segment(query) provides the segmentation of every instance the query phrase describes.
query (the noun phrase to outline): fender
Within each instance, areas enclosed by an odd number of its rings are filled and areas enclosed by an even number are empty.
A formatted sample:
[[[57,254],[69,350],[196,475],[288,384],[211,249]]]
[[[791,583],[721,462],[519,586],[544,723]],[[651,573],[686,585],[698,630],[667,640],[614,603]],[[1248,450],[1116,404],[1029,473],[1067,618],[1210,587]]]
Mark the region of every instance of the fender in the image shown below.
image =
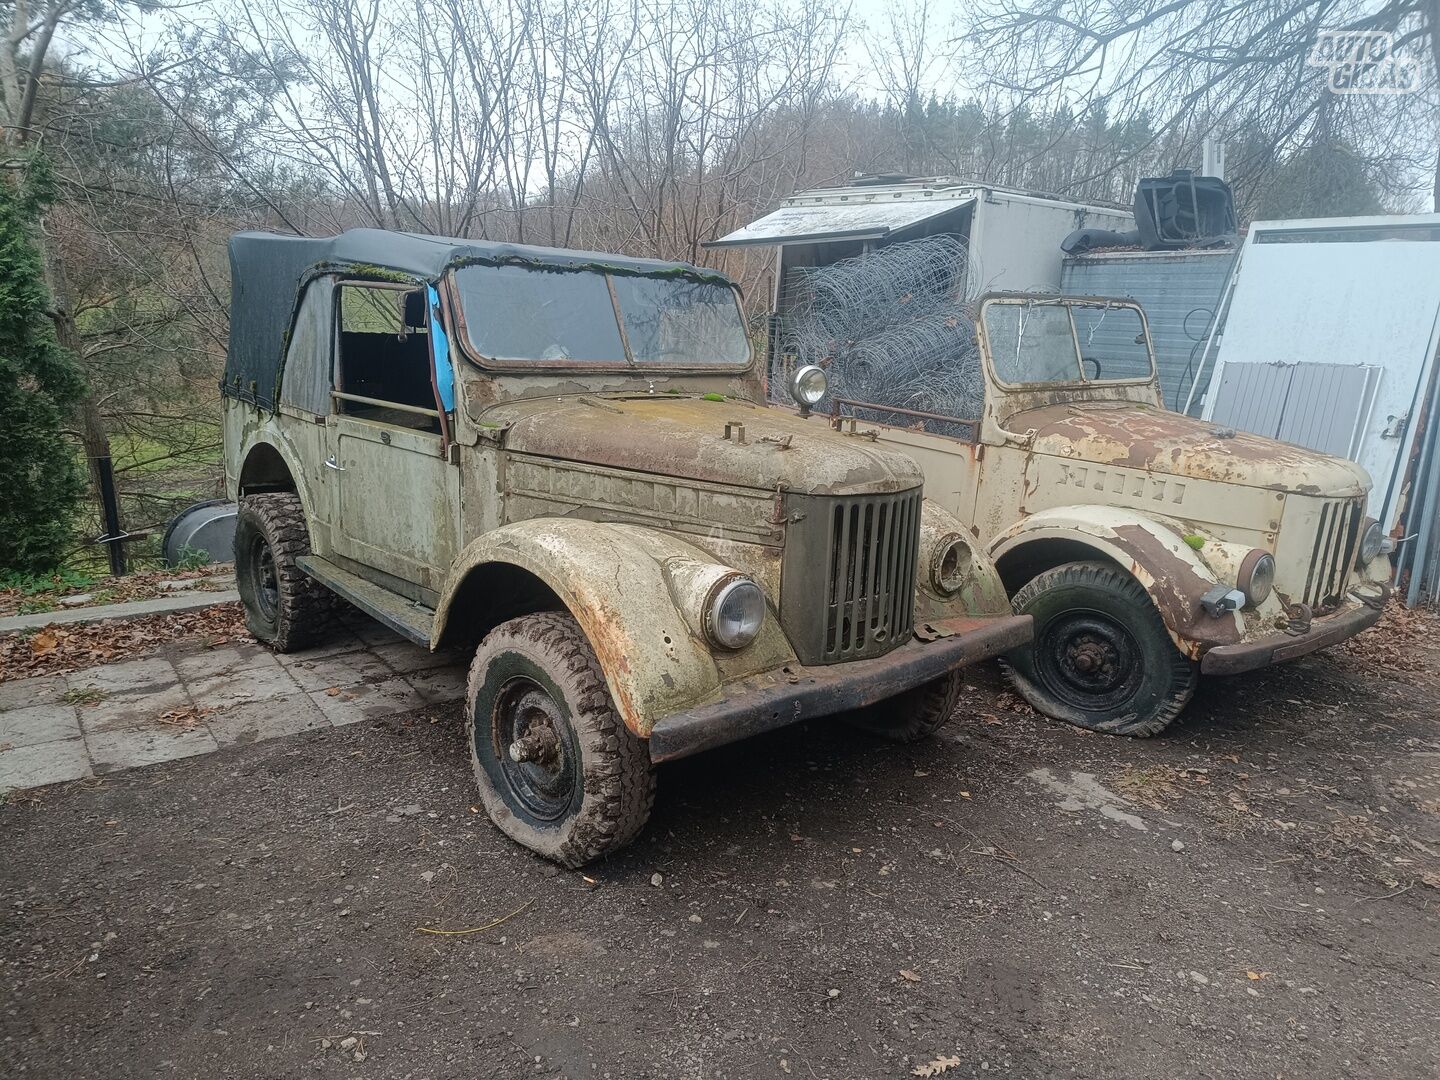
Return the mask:
[[[720,700],[722,682],[782,666],[795,659],[769,598],[766,622],[755,642],[736,654],[714,655],[696,627],[697,612],[681,611],[682,591],[667,569],[717,563],[707,552],[674,536],[639,527],[574,519],[539,518],[501,526],[470,542],[452,564],[436,610],[431,642],[441,642],[450,621],[465,615],[454,608],[458,593],[468,576],[494,563],[517,567],[537,577],[556,594],[579,623],[596,654],[617,709],[629,729],[644,739],[657,721],[672,713]]]
[[[1097,505],[1049,508],[1026,517],[996,538],[989,551],[996,562],[1027,544],[1050,538],[1082,543],[1127,570],[1145,588],[1180,651],[1196,658],[1211,646],[1236,643],[1243,637],[1243,623],[1239,613],[1231,612],[1215,619],[1205,613],[1199,599],[1219,582],[1213,571],[1174,529],[1130,509]]]
[[[269,414],[250,404],[226,399],[224,423],[226,445],[236,447],[233,458],[227,453],[226,487],[232,498],[238,498],[240,477],[251,452],[258,444],[266,444],[278,453],[296,486],[296,491],[308,515],[314,515],[317,504],[313,501],[307,476],[299,464],[304,458],[295,448],[291,440]],[[232,476],[229,470],[232,463],[235,471]]]

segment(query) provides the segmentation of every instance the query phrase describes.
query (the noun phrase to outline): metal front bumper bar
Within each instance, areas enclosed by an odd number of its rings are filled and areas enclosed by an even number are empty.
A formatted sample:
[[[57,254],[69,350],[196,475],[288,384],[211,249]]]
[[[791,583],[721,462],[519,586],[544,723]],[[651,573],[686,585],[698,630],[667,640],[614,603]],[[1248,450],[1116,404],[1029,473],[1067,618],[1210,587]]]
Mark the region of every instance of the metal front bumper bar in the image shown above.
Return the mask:
[[[676,759],[804,720],[821,717],[872,704],[933,680],[959,668],[989,659],[1030,643],[1033,633],[1030,615],[929,621],[926,625],[945,634],[929,641],[913,640],[878,658],[809,667],[796,663],[733,683],[722,700],[667,716],[656,723],[649,737],[650,758],[657,762]]]
[[[1294,636],[1283,634],[1271,635],[1255,641],[1217,647],[1204,654],[1200,665],[1202,673],[1209,675],[1226,675],[1242,673],[1296,658],[1327,647],[1354,636],[1378,622],[1391,590],[1386,586],[1377,601],[1361,601],[1351,610],[1323,619],[1316,619],[1307,633]]]

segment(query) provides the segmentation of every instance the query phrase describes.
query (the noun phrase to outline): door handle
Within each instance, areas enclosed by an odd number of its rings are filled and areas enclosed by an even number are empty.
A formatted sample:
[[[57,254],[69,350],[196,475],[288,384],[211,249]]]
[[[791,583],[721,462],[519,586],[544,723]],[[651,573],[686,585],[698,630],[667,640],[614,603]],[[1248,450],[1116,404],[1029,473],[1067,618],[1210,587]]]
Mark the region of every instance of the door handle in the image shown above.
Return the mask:
[[[335,471],[340,472],[346,471],[344,467],[338,464],[335,455],[333,455],[323,461],[324,466]]]

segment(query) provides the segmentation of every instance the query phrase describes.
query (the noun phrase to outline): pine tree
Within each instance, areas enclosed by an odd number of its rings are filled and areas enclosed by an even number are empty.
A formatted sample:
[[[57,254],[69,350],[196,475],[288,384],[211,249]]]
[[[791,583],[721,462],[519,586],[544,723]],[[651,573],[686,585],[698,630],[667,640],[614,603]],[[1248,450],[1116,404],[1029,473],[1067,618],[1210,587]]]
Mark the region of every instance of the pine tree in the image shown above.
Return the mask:
[[[23,165],[0,179],[0,570],[43,572],[57,566],[71,537],[72,520],[84,487],[73,449],[61,434],[61,423],[83,391],[83,380],[73,357],[57,345],[51,319],[42,258],[34,239],[40,215],[52,196],[50,174],[43,157],[34,155],[13,164]]]

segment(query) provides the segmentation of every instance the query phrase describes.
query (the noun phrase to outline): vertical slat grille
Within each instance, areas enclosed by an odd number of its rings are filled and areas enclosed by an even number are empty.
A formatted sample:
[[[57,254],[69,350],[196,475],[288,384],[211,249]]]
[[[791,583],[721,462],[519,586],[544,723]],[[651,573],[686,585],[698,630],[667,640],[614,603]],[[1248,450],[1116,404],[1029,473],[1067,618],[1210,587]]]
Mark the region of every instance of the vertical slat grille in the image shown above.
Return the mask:
[[[1318,611],[1327,607],[1344,594],[1355,555],[1363,516],[1363,503],[1357,500],[1327,502],[1322,508],[1314,543],[1311,564],[1308,569],[1303,600],[1313,609]]]
[[[889,495],[845,497],[792,496],[786,503],[791,510],[782,583],[781,620],[804,663],[828,663],[879,655],[909,639],[913,627],[914,577],[919,534],[921,496],[918,490]]]

